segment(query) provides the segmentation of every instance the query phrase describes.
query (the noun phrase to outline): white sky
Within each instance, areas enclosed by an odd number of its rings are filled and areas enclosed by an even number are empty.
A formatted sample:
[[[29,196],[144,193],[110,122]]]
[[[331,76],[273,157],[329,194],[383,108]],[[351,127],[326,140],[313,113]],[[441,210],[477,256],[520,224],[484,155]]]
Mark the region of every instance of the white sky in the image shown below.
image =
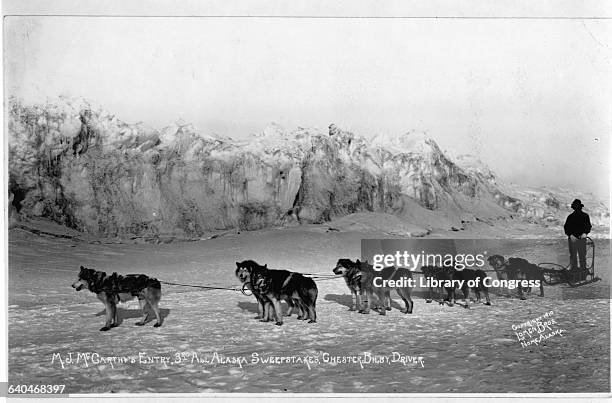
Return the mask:
[[[365,136],[380,133],[401,133],[414,129],[427,131],[446,151],[475,154],[507,180],[528,185],[566,186],[607,196],[610,182],[611,83],[610,20],[456,19],[358,19],[63,17],[6,17],[5,22],[5,82],[7,95],[15,95],[30,103],[63,94],[88,98],[128,122],[143,121],[156,128],[181,120],[193,123],[203,131],[239,137],[262,130],[272,120],[291,130],[297,126],[326,128],[331,122]]]

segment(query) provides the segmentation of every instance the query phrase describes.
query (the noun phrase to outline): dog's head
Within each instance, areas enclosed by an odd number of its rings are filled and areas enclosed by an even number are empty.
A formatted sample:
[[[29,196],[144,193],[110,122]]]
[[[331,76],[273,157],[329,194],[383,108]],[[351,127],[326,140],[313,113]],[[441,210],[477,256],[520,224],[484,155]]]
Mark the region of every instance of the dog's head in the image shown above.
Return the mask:
[[[243,283],[251,281],[250,280],[250,275],[251,271],[249,267],[240,266],[240,262],[236,262],[237,268],[236,266],[235,274],[238,279]]]
[[[493,256],[489,256],[487,260],[489,264],[493,269],[497,270],[501,269],[504,265],[505,264],[505,260],[503,256],[499,255],[491,255]]]
[[[349,270],[353,268],[360,267],[361,263],[359,259],[358,258],[356,262],[354,262],[349,259],[343,258],[345,259],[339,259],[336,264],[335,268],[333,269],[333,273],[337,275],[345,275]]]
[[[262,266],[251,260],[246,260],[242,262],[236,262],[236,266],[235,273],[236,277],[243,283],[249,282],[254,269],[267,269],[267,264]]]
[[[77,290],[75,291],[79,291],[83,289],[89,289],[96,277],[96,271],[92,269],[85,268],[84,266],[80,266],[80,270],[76,280],[71,286]]]

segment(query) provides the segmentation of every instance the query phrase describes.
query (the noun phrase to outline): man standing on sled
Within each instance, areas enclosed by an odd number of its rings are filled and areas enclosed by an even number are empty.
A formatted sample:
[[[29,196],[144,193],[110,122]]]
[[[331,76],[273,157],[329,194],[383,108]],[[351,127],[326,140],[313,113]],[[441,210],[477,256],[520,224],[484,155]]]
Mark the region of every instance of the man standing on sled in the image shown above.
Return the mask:
[[[570,206],[575,211],[567,217],[564,227],[565,233],[568,237],[568,241],[570,257],[570,269],[575,270],[579,267],[581,271],[586,271],[586,238],[591,229],[591,225],[589,215],[583,212],[581,208],[585,207],[579,199],[575,199]],[[577,263],[576,255],[578,255],[578,261]]]

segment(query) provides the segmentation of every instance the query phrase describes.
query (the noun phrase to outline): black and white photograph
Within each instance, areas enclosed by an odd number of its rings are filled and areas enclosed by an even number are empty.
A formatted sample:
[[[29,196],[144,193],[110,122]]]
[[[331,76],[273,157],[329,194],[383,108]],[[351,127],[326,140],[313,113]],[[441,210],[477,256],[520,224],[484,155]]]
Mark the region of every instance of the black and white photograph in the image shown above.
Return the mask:
[[[6,371],[4,397],[198,396],[203,397],[564,397],[610,398],[610,167],[612,120],[612,25],[603,2],[547,9],[465,10],[456,7],[443,12],[410,8],[410,3],[359,2],[363,7],[301,2],[275,9],[237,2],[220,10],[184,2],[155,2],[105,9],[88,1],[59,9],[3,2],[4,142],[4,296]]]

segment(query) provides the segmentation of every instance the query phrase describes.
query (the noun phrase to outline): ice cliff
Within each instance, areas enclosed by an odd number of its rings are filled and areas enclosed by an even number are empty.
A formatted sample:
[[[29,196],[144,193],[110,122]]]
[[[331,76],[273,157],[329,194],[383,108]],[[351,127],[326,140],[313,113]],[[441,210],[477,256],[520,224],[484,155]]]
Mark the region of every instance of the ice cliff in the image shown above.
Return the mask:
[[[291,132],[273,124],[245,140],[236,140],[202,132],[190,125],[172,125],[157,131],[142,124],[126,124],[110,113],[83,100],[61,98],[56,101],[39,105],[25,105],[14,99],[9,101],[9,198],[12,217],[43,216],[75,229],[97,235],[114,236],[169,234],[196,236],[211,230],[234,228],[247,230],[293,223],[320,223],[355,212],[382,212],[409,219],[419,208],[457,218],[467,215],[488,218],[515,215],[539,219],[556,218],[566,214],[568,201],[559,199],[550,192],[521,199],[504,191],[490,170],[477,169],[465,158],[454,161],[448,158],[433,140],[423,133],[411,132],[396,136],[380,136],[368,139],[343,130],[333,125],[323,130],[299,128]],[[606,206],[602,206],[602,219],[608,215]]]

